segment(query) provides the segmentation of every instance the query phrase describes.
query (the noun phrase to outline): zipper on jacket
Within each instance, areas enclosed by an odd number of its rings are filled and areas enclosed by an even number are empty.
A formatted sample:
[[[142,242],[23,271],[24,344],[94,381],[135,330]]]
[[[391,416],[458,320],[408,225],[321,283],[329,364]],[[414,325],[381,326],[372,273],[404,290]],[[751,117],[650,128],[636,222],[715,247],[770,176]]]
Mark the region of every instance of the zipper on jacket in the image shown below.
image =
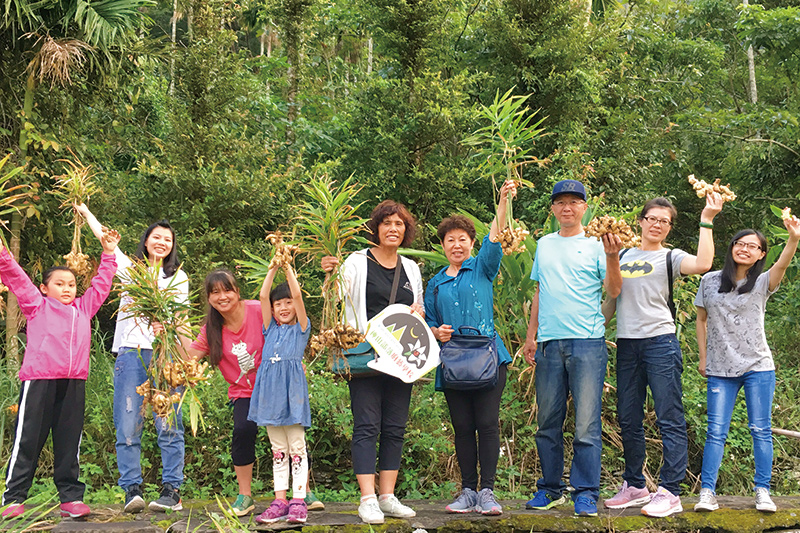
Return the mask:
[[[73,345],[75,328],[75,324],[76,310],[74,306],[71,306],[72,310],[72,325],[70,335],[69,363],[67,378],[72,378],[73,354]]]

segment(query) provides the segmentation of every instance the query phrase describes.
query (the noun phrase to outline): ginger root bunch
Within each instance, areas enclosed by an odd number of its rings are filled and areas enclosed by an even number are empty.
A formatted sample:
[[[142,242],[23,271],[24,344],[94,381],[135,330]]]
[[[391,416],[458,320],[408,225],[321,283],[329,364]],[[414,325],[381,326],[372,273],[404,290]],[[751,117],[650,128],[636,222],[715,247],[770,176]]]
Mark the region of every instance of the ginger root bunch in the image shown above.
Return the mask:
[[[269,267],[272,268],[274,267],[279,269],[285,266],[291,266],[295,255],[299,251],[299,246],[285,243],[281,232],[277,231],[276,233],[268,235],[267,239],[275,248],[275,253],[270,263]]]
[[[523,252],[526,250],[525,241],[530,232],[519,225],[514,226],[508,225],[499,233],[498,237],[503,249],[503,254],[508,255],[515,253]]]
[[[720,179],[716,179],[712,185],[703,180],[699,180],[695,178],[694,174],[688,175],[688,180],[695,191],[698,197],[703,197],[710,192],[714,192],[719,193],[723,201],[728,202],[736,199],[736,195],[730,188],[730,184],[724,185],[720,185]]]
[[[194,360],[188,361],[176,359],[170,363],[166,363],[162,368],[162,375],[167,383],[174,388],[186,385],[193,386],[200,382],[209,379],[205,372],[208,367],[208,362],[200,363]]]
[[[594,237],[601,241],[602,236],[610,233],[618,236],[622,243],[623,247],[628,248],[636,247],[641,243],[641,239],[625,221],[621,219],[617,220],[614,216],[603,215],[605,216],[593,218],[585,228],[585,236]]]
[[[143,397],[143,404],[142,409],[145,410],[147,405],[150,405],[158,418],[166,418],[171,414],[173,404],[180,402],[182,395],[176,392],[171,394],[167,391],[163,391],[153,388],[148,380],[136,388],[136,392]]]
[[[326,349],[332,349],[337,353],[341,353],[341,351],[353,348],[357,346],[364,341],[364,335],[358,330],[347,324],[339,324],[330,329],[320,331],[320,333],[310,338],[309,347],[312,358]]]
[[[793,215],[792,216],[791,208],[787,207],[786,207],[782,210],[781,215],[781,219],[784,220],[789,220],[791,219]]]

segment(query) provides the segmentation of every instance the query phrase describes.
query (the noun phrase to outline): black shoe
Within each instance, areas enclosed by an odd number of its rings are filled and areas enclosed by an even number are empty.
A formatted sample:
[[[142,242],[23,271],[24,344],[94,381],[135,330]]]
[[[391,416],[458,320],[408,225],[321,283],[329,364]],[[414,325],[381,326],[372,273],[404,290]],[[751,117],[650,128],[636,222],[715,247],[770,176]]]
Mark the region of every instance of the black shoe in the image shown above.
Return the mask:
[[[181,499],[179,491],[170,484],[165,482],[161,491],[161,495],[157,500],[150,502],[149,509],[153,511],[164,511],[169,510],[178,511],[182,509]]]
[[[126,488],[124,511],[130,513],[139,513],[144,509],[145,505],[141,489],[139,484],[134,484]]]

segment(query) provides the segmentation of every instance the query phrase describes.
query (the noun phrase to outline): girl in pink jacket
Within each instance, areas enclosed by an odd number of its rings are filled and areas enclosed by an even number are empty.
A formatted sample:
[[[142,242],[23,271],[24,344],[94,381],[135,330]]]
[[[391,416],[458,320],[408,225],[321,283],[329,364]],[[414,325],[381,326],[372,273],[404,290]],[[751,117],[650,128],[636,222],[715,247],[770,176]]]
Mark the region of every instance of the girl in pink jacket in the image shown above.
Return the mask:
[[[100,265],[89,289],[81,297],[76,298],[77,286],[75,273],[66,266],[53,266],[43,274],[42,284],[37,288],[5,248],[0,245],[0,279],[17,297],[20,309],[27,320],[27,345],[19,376],[22,383],[14,442],[7,469],[6,486],[1,503],[8,506],[2,513],[3,519],[23,515],[25,501],[33,479],[39,456],[48,435],[52,431],[54,459],[54,480],[61,501],[60,510],[63,517],[83,517],[90,513],[89,507],[82,502],[85,486],[78,478],[80,471],[78,459],[80,439],[84,422],[85,384],[88,376],[91,340],[91,320],[109,295],[117,265],[113,251],[121,238],[114,230],[105,233],[101,241],[103,248]]]

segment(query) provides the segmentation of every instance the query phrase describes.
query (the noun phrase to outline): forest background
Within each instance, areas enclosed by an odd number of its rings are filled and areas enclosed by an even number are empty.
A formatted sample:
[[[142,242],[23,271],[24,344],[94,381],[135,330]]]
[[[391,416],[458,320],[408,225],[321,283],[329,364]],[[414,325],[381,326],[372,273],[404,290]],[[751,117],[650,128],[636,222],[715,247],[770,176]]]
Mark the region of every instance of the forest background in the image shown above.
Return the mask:
[[[179,252],[194,289],[212,268],[272,252],[264,237],[278,228],[290,233],[297,210],[308,202],[301,185],[324,173],[340,182],[352,175],[363,188],[356,199],[363,217],[382,198],[404,201],[421,223],[414,250],[432,251],[438,221],[460,208],[488,223],[494,208],[492,179],[462,140],[484,125],[479,110],[505,91],[524,96],[544,131],[531,152],[547,164],[525,166],[522,175],[535,186],[520,190],[513,213],[537,236],[550,229],[548,191],[555,181],[570,177],[586,182],[599,212],[630,216],[651,196],[668,195],[681,211],[668,242],[694,253],[702,204],[686,181],[687,174],[730,184],[739,197],[714,220],[718,269],[729,238],[741,227],[762,228],[777,247],[783,241],[770,205],[800,210],[800,143],[799,126],[800,8],[795,0],[772,0],[744,7],[736,0],[635,0],[624,4],[601,0],[204,0],[6,1],[0,16],[0,154],[13,154],[3,172],[24,165],[15,182],[33,184],[36,200],[19,215],[8,215],[11,247],[34,279],[71,249],[70,215],[50,192],[66,158],[92,167],[100,192],[88,204],[103,223],[123,233],[122,250],[132,254],[142,232],[152,221],[167,217],[176,228]],[[458,472],[445,402],[428,381],[415,387],[398,492],[404,497],[449,498],[458,488]],[[116,304],[108,303],[97,318],[81,460],[89,502],[120,501],[111,424],[113,356],[109,349]],[[349,461],[351,420],[345,383],[333,380],[320,360],[309,365],[313,427],[309,433],[317,494],[328,500],[355,499],[357,492]],[[539,474],[534,439],[536,429],[532,372],[518,356],[513,363],[501,410],[502,452],[496,486],[501,497],[527,497]],[[205,426],[196,436],[188,435],[184,497],[235,496],[236,486],[229,450],[231,415],[219,373],[203,389]],[[767,330],[778,370],[773,426],[794,429],[800,426],[800,330],[800,278],[796,262],[768,306]],[[681,279],[676,290],[691,457],[685,490],[698,492],[705,427],[705,381],[698,375],[692,299],[700,278]],[[528,252],[506,257],[496,288],[497,326],[514,353],[524,337],[532,285],[527,279],[534,243],[531,239]],[[747,494],[751,489],[753,464],[746,412],[741,401],[735,412],[719,482],[720,494]],[[0,461],[8,458],[18,386],[13,322],[5,315],[6,339],[0,383]],[[603,486],[610,492],[620,483],[623,461],[615,408],[614,354],[612,349],[604,401]],[[800,493],[800,441],[776,436],[773,488],[776,493]],[[321,309],[319,268],[301,255],[297,262],[315,326]],[[143,443],[146,480],[151,496],[158,488],[160,458],[150,430]],[[271,472],[266,435],[259,441],[255,493],[270,491]],[[660,462],[660,442],[651,408],[647,418],[648,475],[656,476]],[[35,490],[52,494],[49,451],[45,452]],[[87,235],[84,248],[96,258],[101,248]],[[204,297],[194,295],[197,317],[202,316]],[[424,260],[423,271],[428,278],[438,265]],[[254,295],[256,286],[242,279],[245,294]]]

